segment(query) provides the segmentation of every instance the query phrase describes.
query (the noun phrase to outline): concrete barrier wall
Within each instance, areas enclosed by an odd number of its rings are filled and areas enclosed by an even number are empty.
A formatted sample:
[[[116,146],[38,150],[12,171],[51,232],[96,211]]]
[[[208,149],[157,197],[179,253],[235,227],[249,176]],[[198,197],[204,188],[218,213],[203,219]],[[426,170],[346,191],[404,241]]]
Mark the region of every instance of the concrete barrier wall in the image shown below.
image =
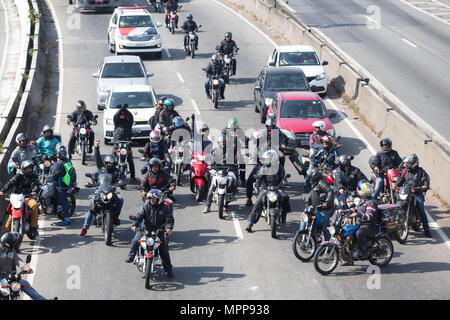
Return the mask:
[[[430,175],[431,183],[431,188],[445,200],[450,199],[450,188],[448,188],[448,180],[450,169],[450,161],[448,143],[436,135],[432,136],[435,143],[424,144],[431,134],[420,119],[413,117],[407,121],[400,114],[393,110],[392,106],[409,117],[408,111],[402,103],[386,97],[382,98],[377,92],[385,92],[376,79],[371,79],[371,85],[376,91],[369,86],[362,86],[363,82],[358,83],[358,78],[362,78],[367,72],[344,52],[338,48],[330,39],[324,40],[325,36],[317,31],[310,31],[303,27],[292,18],[282,13],[278,8],[274,8],[262,0],[225,0],[255,15],[263,23],[273,28],[292,44],[311,45],[316,49],[322,61],[326,60],[330,63],[325,67],[330,83],[339,94],[345,94],[351,97],[358,93],[354,101],[367,122],[372,127],[379,137],[390,137],[393,141],[394,147],[403,156],[414,152],[420,157],[420,163]]]

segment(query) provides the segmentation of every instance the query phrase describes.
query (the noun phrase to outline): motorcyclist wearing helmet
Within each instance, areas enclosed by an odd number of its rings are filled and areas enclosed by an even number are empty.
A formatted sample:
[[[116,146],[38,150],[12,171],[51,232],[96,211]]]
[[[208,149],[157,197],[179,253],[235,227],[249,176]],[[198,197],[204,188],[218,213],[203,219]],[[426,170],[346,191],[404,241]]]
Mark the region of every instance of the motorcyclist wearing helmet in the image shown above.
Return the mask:
[[[184,50],[187,51],[188,42],[189,36],[189,32],[198,32],[198,27],[196,23],[193,19],[192,13],[191,15],[190,13],[185,16],[187,20],[183,23],[182,28],[182,29],[185,33],[184,42]],[[195,50],[198,50],[198,37],[196,33],[195,36]]]
[[[176,14],[175,21],[175,28],[178,28],[178,12],[177,14],[178,8],[178,4],[176,0],[168,0],[165,6],[165,24],[168,29],[170,27],[169,23],[169,19],[168,15],[170,12],[174,12]]]
[[[21,167],[17,174],[12,177],[0,190],[0,196],[3,196],[5,192],[11,191],[16,194],[22,194],[25,196],[30,195],[27,201],[27,204],[31,211],[30,225],[31,229],[27,234],[30,239],[33,240],[39,235],[38,230],[38,214],[39,210],[38,205],[34,197],[40,192],[40,186],[39,177],[34,168],[34,162],[30,160],[24,160],[21,165]],[[10,213],[5,228],[7,232],[11,231],[12,216]]]
[[[23,161],[28,160],[35,161],[35,152],[36,146],[34,141],[30,141],[28,137],[25,133],[20,133],[16,135],[16,142],[18,146],[14,149],[8,162],[8,173],[13,173],[15,174],[20,167]]]
[[[235,57],[238,53],[239,48],[237,47],[236,43],[232,38],[232,33],[227,31],[224,35],[224,40],[223,40],[216,46],[217,54],[218,54],[222,57],[225,55],[230,55],[232,58],[232,74],[236,76],[236,69],[237,63]]]
[[[67,116],[67,121],[68,125],[73,125],[74,127],[69,140],[68,146],[69,160],[71,159],[73,154],[76,140],[76,136],[75,132],[76,128],[76,124],[87,124],[89,129],[91,124],[96,126],[97,121],[93,114],[90,110],[87,110],[87,107],[84,101],[78,100],[76,104],[76,110],[72,113]],[[92,153],[92,149],[95,138],[94,131],[90,129],[89,140],[89,148],[88,152]]]
[[[278,149],[280,152],[279,151],[280,161],[281,165],[285,166],[285,159],[284,152],[285,152],[288,145],[289,140],[285,134],[276,126],[276,121],[273,117],[269,117],[266,121],[265,123],[267,131],[267,149],[274,149],[274,150]],[[278,136],[278,145],[272,145],[272,135],[276,136],[277,134]]]
[[[256,180],[255,177],[262,165],[263,165],[262,160],[262,156],[267,149],[267,143],[264,143],[264,134],[263,130],[258,130],[253,133],[252,137],[252,141],[248,143],[254,143],[255,151],[250,156],[250,164],[254,165],[252,170],[247,178],[246,189],[247,200],[245,206],[249,207],[253,205],[252,201],[253,191],[253,184]]]
[[[42,131],[42,135],[36,142],[36,152],[42,155],[47,156],[53,156],[56,152],[56,145],[60,143],[58,139],[53,135],[53,130],[50,126],[46,125],[47,126],[44,126]]]
[[[134,122],[134,118],[132,114],[128,109],[128,105],[124,104],[119,106],[120,108],[115,114],[113,118],[114,124],[114,142],[113,153],[119,148],[118,141],[127,141],[131,142],[132,138],[132,127]],[[129,166],[130,170],[130,182],[136,182],[135,171],[135,167],[133,158],[132,149],[130,143],[127,146],[128,151],[127,158],[127,162]]]
[[[63,209],[64,213],[64,220],[58,225],[63,226],[70,224],[70,211],[69,206],[67,200],[67,191],[72,187],[76,186],[77,177],[75,168],[71,162],[68,158],[68,153],[66,147],[60,144],[58,144],[56,150],[58,160],[53,166],[50,174],[52,178],[56,185],[55,189],[57,198]]]
[[[412,189],[420,187],[422,191],[414,193],[416,201],[416,206],[419,212],[421,219],[424,231],[425,236],[432,237],[428,223],[427,215],[426,215],[424,206],[425,198],[426,191],[430,188],[430,180],[429,176],[425,170],[421,167],[419,167],[419,157],[415,154],[410,154],[404,158],[403,162],[406,168],[406,172],[399,180],[396,184],[396,189],[406,184],[411,186]]]
[[[162,161],[157,158],[151,158],[148,163],[148,170],[142,178],[141,181],[141,195],[144,199],[146,195],[151,189],[165,190],[169,190],[168,196],[174,201],[172,194],[175,189],[175,180],[171,178],[171,176],[164,171],[162,167]]]
[[[376,176],[375,187],[374,193],[372,195],[372,199],[375,200],[377,199],[381,191],[384,187],[384,178],[383,174],[388,171],[386,170],[400,167],[402,160],[399,155],[398,152],[392,149],[392,140],[389,138],[385,138],[380,141],[380,147],[383,149],[375,155],[375,158],[372,158],[368,161]]]
[[[163,96],[161,97],[160,97],[157,104],[155,104],[155,112],[153,116],[149,119],[149,124],[151,129],[153,130],[158,123],[159,121],[159,116],[160,112],[164,109],[164,101],[169,98],[165,97],[167,96]]]
[[[150,201],[146,201],[140,210],[135,221],[131,227],[132,231],[136,233],[132,241],[130,250],[126,262],[129,263],[133,262],[139,246],[139,241],[142,237],[144,233],[137,228],[143,221],[143,228],[145,233],[156,232],[159,238],[162,242],[159,248],[159,252],[162,260],[164,270],[169,278],[173,278],[173,267],[171,263],[168,246],[165,241],[164,230],[162,229],[164,226],[166,234],[171,235],[174,225],[174,219],[171,208],[170,202],[164,199],[161,190],[153,189],[146,193],[146,198]]]
[[[199,152],[203,152],[207,153],[211,155],[213,151],[213,146],[212,142],[209,138],[209,126],[205,123],[203,123],[200,127],[198,134],[194,129],[195,134],[194,135],[194,149],[193,153]],[[195,117],[194,116],[193,121],[194,122],[195,121]]]
[[[25,263],[20,259],[14,247],[20,236],[17,232],[12,233],[10,232],[6,232],[1,236],[0,241],[1,246],[0,249],[0,282],[10,274],[19,271],[16,269],[21,269],[28,274],[32,273],[33,271],[30,267],[26,267]],[[47,300],[42,296],[32,287],[28,281],[21,279],[20,282],[21,288],[31,299],[36,300]]]
[[[310,148],[313,148],[314,145],[317,145],[322,143],[322,138],[326,136],[330,139],[330,143],[334,146],[335,149],[339,149],[342,145],[338,143],[337,142],[333,137],[333,136],[329,134],[325,131],[326,125],[324,121],[321,120],[313,122],[314,132],[310,135],[310,139],[309,144]]]
[[[258,197],[253,207],[248,220],[248,224],[246,228],[246,232],[252,232],[253,225],[257,223],[261,216],[264,204],[266,201],[267,192],[264,188],[264,186],[278,186],[285,177],[285,169],[279,162],[279,157],[276,150],[268,150],[262,155],[263,163],[256,176],[255,186],[259,193]],[[279,200],[282,210],[282,223],[285,223],[287,214],[290,210],[289,198],[285,192],[279,189]]]
[[[168,128],[173,124],[173,119],[178,116],[180,116],[177,111],[174,110],[175,106],[175,103],[173,99],[169,98],[164,101],[164,110],[160,112],[159,117],[159,123],[163,132],[167,133]]]
[[[368,181],[367,177],[363,174],[359,168],[352,166],[351,160],[353,160],[353,156],[340,155],[337,161],[339,166],[335,174],[335,178],[334,185],[339,192],[338,197],[338,209],[343,209],[342,205],[346,200],[350,192],[356,191],[358,182],[362,180]]]
[[[144,161],[149,160],[153,158],[157,158],[161,160],[166,162],[167,166],[170,167],[172,162],[168,151],[167,144],[161,139],[161,135],[159,131],[153,130],[150,134],[150,141],[146,143],[141,160]],[[148,171],[147,164],[141,169],[141,174],[145,174]]]
[[[311,177],[311,190],[305,202],[306,207],[311,205],[315,207],[322,206],[320,211],[323,215],[324,219],[323,226],[324,226],[323,231],[325,241],[328,241],[331,237],[330,233],[326,227],[329,227],[329,222],[333,207],[334,203],[334,192],[329,183],[325,182],[325,177],[320,169],[316,168],[312,170],[310,177]]]
[[[217,54],[211,56],[211,61],[206,68],[205,73],[206,78],[205,83],[205,89],[208,99],[211,99],[210,88],[210,83],[212,76],[218,76],[220,87],[220,99],[225,99],[224,94],[225,89],[226,85],[223,76],[227,74],[228,70],[224,66]]]
[[[305,178],[305,192],[310,192],[310,176],[314,168],[318,168],[322,170],[328,171],[332,171],[336,166],[335,160],[336,158],[336,152],[331,143],[328,137],[322,137],[322,148],[317,151],[310,158],[310,164],[307,172],[307,176]]]
[[[117,167],[117,159],[114,154],[107,155],[102,159],[99,146],[101,140],[96,139],[94,143],[96,163],[98,170],[94,175],[94,179],[98,179],[98,175],[106,172],[112,176],[112,184],[121,183],[120,178],[120,171]],[[94,217],[95,203],[98,199],[98,191],[97,189],[95,197],[92,197],[90,203],[90,209],[81,230],[80,236],[82,237],[86,235],[88,229],[92,223],[93,217]],[[113,215],[114,225],[120,225],[119,217],[123,206],[124,200],[122,194],[117,194],[118,203],[117,204],[117,212]]]
[[[242,187],[245,187],[245,174],[246,166],[245,159],[243,159],[241,150],[243,150],[248,144],[249,139],[245,135],[243,131],[239,126],[237,118],[232,118],[228,120],[227,125],[221,132],[223,138],[224,143],[222,149],[222,156],[224,160],[225,158],[224,164],[237,164],[239,169],[239,178]],[[221,159],[216,159],[217,161]]]
[[[178,117],[174,117],[172,121],[172,125],[168,127],[167,134],[165,138],[168,142],[168,145],[171,145],[171,138],[173,133],[177,130],[182,129],[187,130],[186,134],[181,134],[183,137],[189,133],[189,137],[191,137],[191,129],[181,116],[176,116]]]
[[[368,258],[367,245],[367,238],[377,235],[378,231],[377,223],[380,223],[381,215],[378,209],[376,202],[371,199],[373,188],[372,184],[366,181],[359,181],[357,188],[357,193],[362,201],[354,208],[349,209],[349,211],[353,212],[350,217],[360,217],[360,228],[356,231],[356,235],[361,253],[360,259],[363,260]],[[339,214],[345,211],[343,210],[339,210]]]

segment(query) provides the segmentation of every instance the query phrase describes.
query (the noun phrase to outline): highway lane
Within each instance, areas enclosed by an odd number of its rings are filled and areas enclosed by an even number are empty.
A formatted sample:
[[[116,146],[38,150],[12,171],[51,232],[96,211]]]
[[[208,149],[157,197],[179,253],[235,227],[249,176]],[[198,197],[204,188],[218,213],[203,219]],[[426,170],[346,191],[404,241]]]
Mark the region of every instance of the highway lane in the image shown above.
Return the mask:
[[[413,8],[398,0],[371,1],[367,0],[358,1],[348,0],[337,2],[330,6],[330,1],[290,0],[289,5],[296,13],[298,17],[310,27],[318,29],[333,41],[378,79],[384,86],[390,90],[414,112],[434,128],[446,139],[450,140],[450,129],[446,122],[450,117],[450,80],[444,76],[450,72],[450,26]]]
[[[339,267],[335,274],[326,278],[319,275],[310,263],[303,264],[295,258],[291,251],[291,240],[298,226],[299,211],[302,206],[298,191],[302,182],[288,161],[287,169],[293,176],[289,192],[294,210],[288,217],[286,225],[280,227],[278,240],[271,240],[268,227],[261,219],[252,234],[244,233],[240,240],[230,217],[219,221],[215,204],[210,214],[202,215],[203,205],[196,204],[185,180],[184,186],[176,189],[175,227],[171,242],[171,256],[176,278],[168,282],[163,274],[150,292],[144,289],[144,282],[136,268],[124,262],[132,235],[128,215],[136,212],[140,202],[137,190],[124,191],[125,205],[122,215],[122,225],[115,229],[113,247],[105,247],[101,232],[91,227],[86,238],[80,238],[79,233],[88,209],[87,195],[93,190],[82,189],[77,203],[77,211],[72,220],[72,224],[65,228],[57,226],[57,219],[50,217],[40,222],[42,233],[40,247],[35,247],[39,254],[33,285],[46,297],[57,296],[62,299],[334,299],[379,298],[396,299],[400,296],[406,298],[446,298],[450,297],[448,251],[439,239],[425,240],[421,235],[413,234],[407,246],[394,245],[396,252],[390,266],[384,269],[381,279],[381,290],[368,290],[366,282],[370,274],[366,274],[368,263],[359,263],[354,267]],[[164,53],[162,61],[149,59],[145,61],[147,68],[156,74],[150,80],[158,95],[172,95],[180,105],[178,109],[185,118],[194,112],[190,101],[195,99],[203,120],[219,131],[230,117],[237,117],[244,129],[261,127],[252,105],[254,79],[264,64],[273,47],[267,40],[236,16],[211,1],[197,0],[183,3],[182,17],[188,12],[192,12],[196,21],[204,26],[200,38],[198,59],[185,58],[182,48],[182,34],[171,35],[163,28],[164,47],[169,48],[171,59]],[[62,123],[61,129],[65,143],[70,132],[69,127],[65,125],[65,115],[73,110],[75,101],[82,98],[91,106],[95,106],[96,96],[94,79],[90,77],[107,53],[106,29],[110,14],[81,15],[81,30],[69,30],[63,22],[67,20],[66,2],[54,4],[63,31],[64,47],[64,87]],[[226,100],[220,110],[215,110],[205,96],[201,68],[207,64],[215,46],[226,31],[232,31],[240,49],[237,77],[225,92]],[[368,174],[367,161],[371,153],[339,117],[335,122],[336,130],[343,138],[344,152],[357,156],[355,163]],[[249,209],[245,207],[244,189],[240,189],[239,199],[230,206],[238,218],[241,231],[245,228]],[[80,187],[89,180],[83,174],[94,169],[93,161],[86,167],[74,156]],[[101,150],[104,155],[111,147],[102,145]],[[163,14],[155,14],[156,21],[163,21]],[[33,248],[24,246],[23,253],[31,253]],[[101,137],[101,125],[95,128],[97,136]],[[143,165],[135,154],[136,167]],[[218,11],[223,19],[215,18]],[[183,82],[178,79],[177,72],[182,76]]]

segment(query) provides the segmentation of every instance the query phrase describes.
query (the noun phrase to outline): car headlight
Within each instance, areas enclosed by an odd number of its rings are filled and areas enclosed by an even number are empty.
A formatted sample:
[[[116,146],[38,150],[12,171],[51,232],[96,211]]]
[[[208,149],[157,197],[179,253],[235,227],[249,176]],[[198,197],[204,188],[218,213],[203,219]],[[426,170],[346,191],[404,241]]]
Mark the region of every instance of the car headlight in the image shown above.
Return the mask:
[[[335,134],[335,133],[334,129],[330,129],[326,130],[327,134],[331,136],[334,136]]]
[[[19,282],[12,282],[10,286],[12,291],[15,292],[19,292],[21,288],[21,286]]]
[[[80,134],[85,135],[86,133],[86,129],[85,128],[81,128],[80,130]]]
[[[151,37],[151,40],[157,40],[161,38],[160,35],[155,35]]]
[[[127,149],[123,148],[120,149],[120,154],[124,156],[125,155],[127,154]]]
[[[269,192],[268,194],[268,198],[270,202],[276,202],[277,200],[277,196],[276,192]]]
[[[125,35],[119,35],[118,38],[122,40],[127,40],[127,36]]]
[[[334,226],[330,226],[329,228],[329,232],[332,236],[333,235],[336,233],[336,230]]]
[[[152,238],[147,238],[146,241],[147,246],[151,247],[152,246],[154,245],[154,239]]]
[[[317,80],[321,80],[325,78],[326,77],[326,73],[325,72],[321,72],[323,73],[317,74],[315,79]]]
[[[109,125],[114,125],[113,120],[114,119],[108,118],[106,120],[106,124]]]
[[[294,133],[292,133],[292,132],[285,129],[280,130],[283,131],[281,132],[289,138],[287,139],[294,139],[296,138]]]
[[[271,98],[265,98],[265,102],[266,106],[270,106],[272,103],[273,99]]]

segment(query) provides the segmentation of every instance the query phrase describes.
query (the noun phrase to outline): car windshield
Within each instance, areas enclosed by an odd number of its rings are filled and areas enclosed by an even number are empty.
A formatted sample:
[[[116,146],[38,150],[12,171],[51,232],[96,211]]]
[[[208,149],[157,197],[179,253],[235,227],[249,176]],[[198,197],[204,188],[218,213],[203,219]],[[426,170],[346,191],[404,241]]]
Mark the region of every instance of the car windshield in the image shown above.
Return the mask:
[[[309,86],[304,74],[294,73],[292,74],[268,74],[265,83],[265,90],[268,91],[310,91]]]
[[[139,78],[144,77],[144,73],[142,68],[139,63],[107,63],[104,67],[102,74],[102,78]]]
[[[321,101],[315,100],[288,100],[283,102],[281,107],[280,114],[280,118],[291,118],[314,119],[323,119],[325,116],[324,106],[323,106]]]
[[[281,53],[280,54],[279,65],[282,66],[290,66],[295,65],[299,66],[308,65],[319,65],[319,61],[315,52],[283,52]]]
[[[155,26],[150,16],[144,15],[140,16],[121,16],[119,22],[119,26],[120,28],[139,27],[153,27]]]
[[[110,104],[110,108],[117,109],[119,105],[128,104],[128,108],[150,108],[154,106],[155,102],[151,93],[152,92],[113,92],[111,96]]]

